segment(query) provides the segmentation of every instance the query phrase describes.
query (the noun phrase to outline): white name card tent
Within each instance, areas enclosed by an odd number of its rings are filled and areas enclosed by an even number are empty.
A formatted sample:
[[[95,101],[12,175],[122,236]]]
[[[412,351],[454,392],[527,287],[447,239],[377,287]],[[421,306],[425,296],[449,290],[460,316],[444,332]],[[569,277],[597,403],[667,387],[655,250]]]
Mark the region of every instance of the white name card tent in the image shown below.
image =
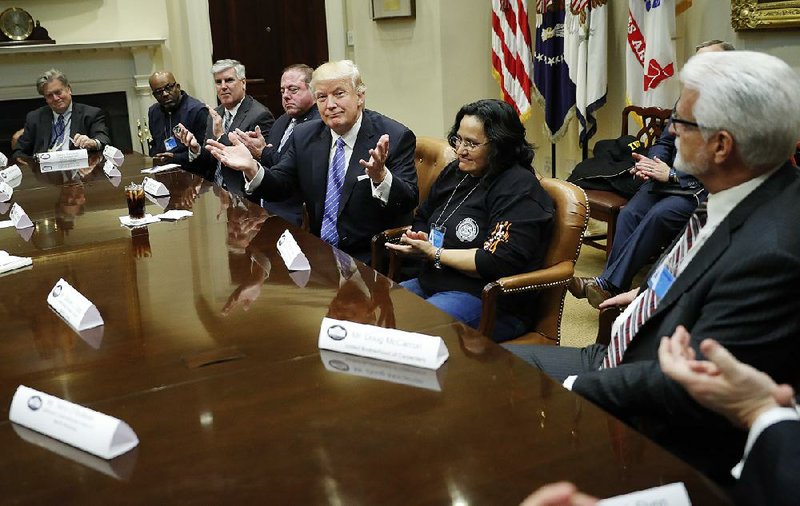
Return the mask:
[[[106,160],[104,164],[103,169],[104,173],[110,178],[121,176],[121,172],[118,167],[110,160]]]
[[[6,167],[8,162],[8,158],[1,152],[0,153],[0,167]]]
[[[0,274],[2,274],[19,269],[32,265],[32,257],[19,257],[11,255],[5,251],[0,250]]]
[[[323,318],[318,343],[319,348],[365,357],[430,369],[438,369],[449,357],[449,352],[441,337],[390,329],[328,318]]]
[[[88,158],[88,151],[85,149],[78,149],[76,150],[60,151],[46,152],[37,154],[36,157],[39,162],[41,173],[80,169],[89,167]]]
[[[34,226],[28,215],[18,203],[14,203],[10,210],[10,218],[16,229],[24,229]]]
[[[691,506],[691,502],[687,491],[683,482],[678,482],[665,485],[601,500],[597,502],[597,506],[634,506],[647,505],[670,506]]]
[[[20,385],[17,389],[12,401],[9,413],[10,421],[36,431],[102,458],[111,459],[129,451],[138,445],[139,439],[129,425],[118,419],[45,393]]]
[[[0,171],[0,179],[5,182],[9,184],[12,188],[18,186],[21,181],[22,175],[22,171],[16,164]]]
[[[103,151],[103,155],[107,162],[111,162],[115,167],[121,167],[124,161],[124,155],[119,149],[114,147],[108,144]]]
[[[307,258],[302,251],[293,236],[287,229],[280,237],[277,243],[277,247],[280,254],[286,265],[287,269],[291,271],[310,270],[310,264]]]
[[[328,371],[356,376],[435,391],[441,391],[442,387],[437,373],[442,370],[434,370],[393,363],[384,361],[325,350],[320,350],[320,358]]]
[[[102,318],[97,308],[85,297],[62,278],[56,284],[50,292],[47,299],[47,303],[72,327],[77,330],[81,331],[101,325],[104,323]]]
[[[0,181],[0,202],[8,202],[13,195],[13,188],[9,184],[4,181]]]
[[[157,197],[169,196],[170,192],[164,184],[154,179],[145,176],[142,183],[144,190],[147,194]]]

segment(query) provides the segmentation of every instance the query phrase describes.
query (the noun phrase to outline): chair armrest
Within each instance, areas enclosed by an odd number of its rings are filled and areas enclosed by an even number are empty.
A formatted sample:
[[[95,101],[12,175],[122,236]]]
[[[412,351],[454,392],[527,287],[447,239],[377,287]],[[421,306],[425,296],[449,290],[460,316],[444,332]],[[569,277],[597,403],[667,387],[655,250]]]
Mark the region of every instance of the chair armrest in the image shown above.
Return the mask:
[[[596,339],[596,344],[602,344],[607,346],[610,342],[613,323],[616,319],[624,310],[626,306],[613,306],[608,308],[600,309],[598,317],[598,331]]]
[[[501,287],[503,292],[527,290],[536,290],[565,284],[571,279],[574,274],[574,263],[571,261],[564,261],[546,268],[502,278],[496,281]]]
[[[389,263],[388,268],[382,269],[383,265],[383,261],[386,257],[387,252],[385,246],[386,242],[391,242],[400,238],[404,232],[410,229],[410,226],[405,226],[385,230],[373,236],[371,244],[371,267],[375,270],[384,274],[391,279],[396,271],[396,254],[389,252]]]
[[[566,284],[574,274],[574,263],[570,260],[566,260],[552,266],[542,269],[512,276],[508,276],[487,284],[482,291],[482,314],[478,330],[487,337],[491,337],[496,317],[496,308],[497,298],[503,293],[521,291],[538,290]]]

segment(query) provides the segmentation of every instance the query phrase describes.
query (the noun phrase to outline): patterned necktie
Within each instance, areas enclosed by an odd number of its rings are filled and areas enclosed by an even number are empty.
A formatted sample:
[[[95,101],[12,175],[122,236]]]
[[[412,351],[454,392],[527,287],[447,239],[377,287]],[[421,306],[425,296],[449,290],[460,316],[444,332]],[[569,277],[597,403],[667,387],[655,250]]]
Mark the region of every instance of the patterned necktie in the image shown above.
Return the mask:
[[[217,162],[214,178],[214,183],[221,187],[224,187],[224,182],[221,165],[222,165],[220,161]],[[225,113],[223,127],[224,132],[223,137],[227,134],[230,128],[232,121],[232,116],[230,112],[226,111]]]
[[[330,164],[329,170],[324,209],[320,237],[326,242],[334,246],[338,245],[339,239],[337,227],[337,222],[338,212],[345,171],[344,154],[344,149],[345,143],[343,138],[339,137],[336,142],[336,149]]]
[[[49,148],[52,149],[56,147],[60,148],[63,143],[63,137],[65,133],[65,123],[63,114],[60,114],[56,122],[53,126],[51,134],[50,144]]]
[[[634,305],[627,318],[618,328],[617,332],[613,334],[607,350],[607,354],[604,359],[602,368],[614,368],[621,362],[625,351],[633,338],[641,327],[653,313],[657,306],[658,298],[654,290],[648,287],[641,296],[635,299]],[[682,269],[681,262],[691,248],[701,229],[705,225],[707,217],[707,205],[704,201],[697,208],[690,218],[681,238],[662,263],[673,275],[676,280]]]
[[[284,133],[282,137],[278,148],[278,152],[281,152],[285,144],[288,140],[296,124],[297,119],[292,118]]]

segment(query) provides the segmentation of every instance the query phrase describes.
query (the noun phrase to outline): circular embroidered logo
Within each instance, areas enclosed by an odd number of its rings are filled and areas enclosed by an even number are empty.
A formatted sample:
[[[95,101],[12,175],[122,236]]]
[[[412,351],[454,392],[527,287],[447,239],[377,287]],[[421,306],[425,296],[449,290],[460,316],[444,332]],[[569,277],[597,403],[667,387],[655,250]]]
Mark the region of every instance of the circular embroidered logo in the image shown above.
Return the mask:
[[[467,217],[460,221],[456,228],[456,237],[463,242],[471,242],[478,236],[479,228],[476,222],[471,218]]]
[[[27,405],[32,411],[36,411],[42,407],[42,399],[38,396],[34,395],[28,399]]]
[[[327,334],[332,340],[338,341],[343,340],[347,335],[347,330],[343,326],[339,325],[333,325],[327,330]]]

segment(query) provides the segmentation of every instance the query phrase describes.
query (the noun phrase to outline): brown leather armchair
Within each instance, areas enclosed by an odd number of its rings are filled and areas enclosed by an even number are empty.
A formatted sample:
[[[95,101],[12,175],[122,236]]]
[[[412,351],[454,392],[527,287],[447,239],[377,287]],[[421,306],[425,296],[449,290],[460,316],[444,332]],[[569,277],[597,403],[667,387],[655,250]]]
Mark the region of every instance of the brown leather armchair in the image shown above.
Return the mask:
[[[415,163],[417,174],[419,194],[419,203],[426,200],[431,187],[445,166],[457,158],[454,151],[445,140],[429,137],[418,137],[416,141],[415,156]],[[402,227],[395,229],[391,229],[372,237],[372,253],[371,266],[378,271],[384,271],[382,263],[386,257],[384,244],[393,237],[399,237],[408,227]],[[389,265],[386,271],[388,277],[393,278],[397,267],[394,255],[389,257]]]
[[[586,245],[605,250],[607,258],[612,248],[617,218],[621,210],[629,200],[616,193],[600,190],[586,190],[591,218],[608,223],[606,233],[584,237],[583,241]],[[633,113],[639,116],[642,126],[635,136],[647,146],[651,146],[661,134],[671,114],[671,109],[665,109],[654,107],[644,107],[629,105],[623,109],[621,135],[628,135],[629,114]],[[605,245],[599,242],[605,238]]]
[[[555,214],[550,243],[545,259],[544,265],[541,269],[500,279],[486,285],[482,293],[483,309],[479,330],[486,336],[491,336],[494,324],[497,299],[504,294],[532,290],[540,291],[535,307],[531,309],[535,315],[534,324],[529,332],[509,342],[524,344],[560,344],[560,325],[562,317],[567,283],[572,277],[581,246],[581,239],[588,223],[589,211],[585,192],[574,184],[554,178],[542,178],[541,183],[555,203]]]

